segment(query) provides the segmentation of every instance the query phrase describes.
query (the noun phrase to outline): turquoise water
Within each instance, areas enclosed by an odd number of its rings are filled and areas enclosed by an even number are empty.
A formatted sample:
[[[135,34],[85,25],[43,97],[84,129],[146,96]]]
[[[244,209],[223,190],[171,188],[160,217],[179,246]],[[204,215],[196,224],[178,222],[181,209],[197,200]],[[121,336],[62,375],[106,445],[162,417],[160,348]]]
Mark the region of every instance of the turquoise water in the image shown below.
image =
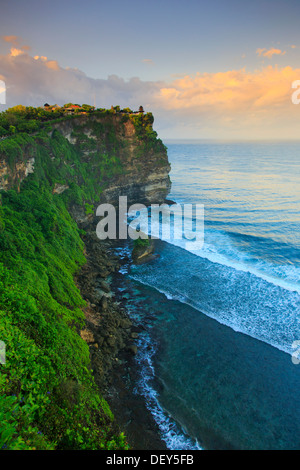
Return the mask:
[[[156,248],[161,257],[148,264],[133,267],[125,276],[126,288],[136,293],[130,304],[131,313],[145,328],[141,338],[138,359],[142,370],[138,393],[143,393],[158,423],[169,448],[174,449],[202,448],[207,449],[300,449],[300,364],[294,364],[291,359],[294,348],[293,341],[300,341],[300,143],[227,143],[199,142],[193,143],[167,143],[171,170],[172,189],[169,198],[179,203],[204,204],[204,244],[200,251],[187,250],[183,241],[158,241]]]

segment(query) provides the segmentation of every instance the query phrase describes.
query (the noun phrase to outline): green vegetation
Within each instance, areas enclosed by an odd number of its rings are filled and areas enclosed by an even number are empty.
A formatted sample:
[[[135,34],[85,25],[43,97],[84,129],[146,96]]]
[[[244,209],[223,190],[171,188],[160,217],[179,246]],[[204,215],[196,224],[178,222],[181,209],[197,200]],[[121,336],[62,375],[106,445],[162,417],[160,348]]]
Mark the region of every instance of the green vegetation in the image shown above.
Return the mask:
[[[96,141],[86,136],[78,125],[73,134],[77,139],[77,145],[71,145],[58,130],[54,130],[50,136],[44,131],[39,131],[34,137],[24,133],[19,133],[0,141],[0,155],[4,156],[10,167],[13,168],[15,160],[34,157],[36,172],[39,178],[45,178],[52,188],[57,184],[67,184],[70,188],[63,197],[67,201],[82,205],[87,201],[99,201],[102,191],[107,185],[112,177],[124,172],[119,158],[120,145],[116,137],[114,128],[110,123],[104,128],[102,124],[104,136],[100,146],[96,146]],[[83,151],[88,151],[88,158],[83,158]],[[94,122],[95,128],[100,123]]]
[[[149,246],[150,246],[150,240],[149,238],[141,239],[143,238],[139,238],[135,240],[134,241],[133,246],[134,244],[134,249],[141,248],[145,248]]]
[[[94,213],[94,209],[93,205],[86,203],[85,206],[85,214],[87,215],[92,214]]]
[[[68,103],[61,107],[57,106],[51,106],[47,104],[43,107],[27,107],[20,105],[10,108],[0,114],[0,138],[15,134],[17,132],[35,133],[41,129],[46,129],[49,123],[53,123],[60,122],[67,119],[72,119],[81,115],[91,114],[92,113],[101,114],[104,110],[94,110],[94,107],[87,104],[80,105],[71,103]],[[73,110],[70,108],[74,107]]]
[[[136,129],[137,147],[141,156],[146,151],[166,151],[152,128],[153,118],[151,113],[134,113],[128,108],[121,110],[117,105],[110,110],[104,109],[93,110],[89,105],[81,106],[85,113],[92,113],[97,119],[85,119],[77,114],[72,126],[72,145],[55,126],[58,122],[74,119],[75,115],[65,115],[72,102],[62,108],[47,109],[18,106],[0,114],[0,159],[8,165],[6,177],[10,188],[7,192],[0,190],[0,340],[6,344],[6,364],[0,364],[0,449],[127,449],[128,445],[123,434],[118,431],[109,407],[95,386],[91,368],[88,347],[79,334],[84,325],[84,302],[74,281],[74,276],[85,262],[83,242],[80,237],[81,232],[70,215],[69,208],[79,206],[88,215],[93,213],[95,204],[100,201],[101,193],[114,178],[126,172],[122,163],[128,149],[125,137],[125,122],[131,119]],[[29,159],[34,160],[34,172],[21,183],[17,169],[25,166]],[[136,240],[135,246],[145,246],[149,240]]]
[[[68,212],[69,205],[79,204],[87,214],[93,213],[93,203],[100,199],[100,187],[105,187],[111,177],[122,170],[116,136],[112,126],[107,125],[103,147],[99,148],[92,143],[92,139],[80,137],[80,129],[76,129],[79,137],[76,145],[72,145],[56,130],[49,136],[45,130],[39,130],[34,136],[19,132],[8,137],[0,142],[0,153],[13,169],[16,162],[32,156],[35,160],[35,171],[22,183],[20,193],[17,187],[0,193],[0,340],[6,344],[6,364],[0,364],[0,449],[128,449],[124,435],[118,432],[109,407],[96,388],[90,366],[89,349],[78,333],[84,324],[83,308],[85,304],[74,281],[74,276],[85,262],[80,231]],[[70,186],[63,194],[55,194],[55,187],[61,184]],[[85,149],[92,150],[86,159],[82,157]]]
[[[10,138],[0,141],[0,151],[5,157],[7,161],[12,169],[14,163],[17,158],[22,158],[24,147],[28,150],[27,156],[30,157],[32,153],[32,148],[34,145],[34,139],[26,133],[19,133]]]
[[[43,107],[36,108],[19,105],[8,109],[4,112],[0,113],[0,137],[14,134],[17,132],[23,132],[32,133],[36,132],[44,126],[47,121],[54,120],[63,116],[63,112],[59,109],[52,112],[46,111]]]
[[[144,115],[135,113],[129,108],[125,108],[121,110],[119,105],[110,107],[112,109],[99,108],[95,109],[94,106],[86,104],[79,105],[79,104],[68,103],[61,106],[46,104],[42,107],[26,107],[22,105],[18,105],[8,109],[0,114],[0,138],[12,135],[18,132],[35,133],[42,129],[49,129],[48,124],[60,122],[63,120],[76,118],[88,114],[92,114],[99,117],[118,114],[122,114],[125,122],[131,116],[135,117]],[[146,126],[151,114],[153,123],[153,117],[151,113],[145,115],[145,124]]]
[[[11,190],[1,196],[0,225],[0,337],[6,346],[6,364],[0,366],[0,449],[109,449],[126,448],[126,443],[123,435],[114,435],[113,418],[106,402],[99,396],[94,383],[90,366],[88,346],[77,333],[84,326],[83,301],[73,279],[74,275],[85,261],[83,254],[83,245],[76,225],[70,216],[63,198],[53,194],[47,181],[33,178],[23,185],[21,194]]]
[[[142,239],[143,238],[139,238],[135,240],[134,241],[133,245],[132,256],[133,260],[141,258],[143,256],[148,255],[153,247],[153,241],[148,238]]]
[[[140,113],[137,114],[133,114],[129,116],[135,127],[137,137],[142,143],[140,151],[141,155],[152,150],[156,152],[165,152],[166,148],[161,140],[157,138],[157,132],[153,130],[152,126],[154,121],[153,113],[145,113],[147,114]]]

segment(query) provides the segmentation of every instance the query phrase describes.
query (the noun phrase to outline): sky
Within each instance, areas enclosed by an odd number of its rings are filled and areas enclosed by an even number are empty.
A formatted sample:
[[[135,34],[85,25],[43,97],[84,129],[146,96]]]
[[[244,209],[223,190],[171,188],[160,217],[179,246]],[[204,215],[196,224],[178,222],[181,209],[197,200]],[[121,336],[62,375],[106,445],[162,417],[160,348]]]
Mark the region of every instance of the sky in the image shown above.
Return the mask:
[[[71,0],[0,0],[0,111],[17,104],[41,106],[46,102],[61,104],[69,102],[96,104],[98,108],[118,105],[136,110],[141,105],[155,116],[154,128],[162,139],[299,139],[300,106],[292,103],[293,83],[300,78],[300,0],[238,0],[151,0],[109,0]],[[1,80],[6,86],[6,103],[1,105]]]

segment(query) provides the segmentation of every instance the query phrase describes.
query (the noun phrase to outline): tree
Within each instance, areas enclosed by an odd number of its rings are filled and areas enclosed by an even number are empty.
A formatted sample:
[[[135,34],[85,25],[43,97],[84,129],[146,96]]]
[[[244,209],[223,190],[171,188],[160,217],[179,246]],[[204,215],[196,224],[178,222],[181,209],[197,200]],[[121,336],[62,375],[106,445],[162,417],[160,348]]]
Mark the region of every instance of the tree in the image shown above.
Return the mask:
[[[123,109],[122,110],[123,113],[127,113],[131,114],[134,112],[128,107]]]
[[[120,112],[120,106],[116,105],[118,106],[111,106],[111,110],[117,113],[118,112]]]
[[[82,104],[82,108],[86,111],[89,111],[94,110],[94,106],[93,106],[86,104]]]
[[[8,108],[7,111],[9,113],[21,114],[25,114],[26,110],[26,107],[23,105],[17,105],[11,108]]]

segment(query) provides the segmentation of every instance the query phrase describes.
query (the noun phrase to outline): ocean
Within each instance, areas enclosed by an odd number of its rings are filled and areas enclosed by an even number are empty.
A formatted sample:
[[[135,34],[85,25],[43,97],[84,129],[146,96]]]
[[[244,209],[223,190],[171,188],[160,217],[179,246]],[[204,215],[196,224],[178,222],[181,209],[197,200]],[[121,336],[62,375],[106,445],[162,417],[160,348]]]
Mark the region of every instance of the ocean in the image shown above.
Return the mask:
[[[186,245],[185,240],[156,240],[156,251],[160,257],[145,265],[123,267],[120,274],[123,280],[122,295],[127,296],[129,313],[144,328],[139,340],[139,351],[136,358],[140,368],[140,379],[135,392],[142,394],[158,425],[169,449],[300,449],[300,365],[297,360],[295,347],[300,335],[300,142],[250,142],[166,141],[171,169],[172,190],[168,198],[178,204],[204,204],[204,243],[201,249],[196,251]]]

